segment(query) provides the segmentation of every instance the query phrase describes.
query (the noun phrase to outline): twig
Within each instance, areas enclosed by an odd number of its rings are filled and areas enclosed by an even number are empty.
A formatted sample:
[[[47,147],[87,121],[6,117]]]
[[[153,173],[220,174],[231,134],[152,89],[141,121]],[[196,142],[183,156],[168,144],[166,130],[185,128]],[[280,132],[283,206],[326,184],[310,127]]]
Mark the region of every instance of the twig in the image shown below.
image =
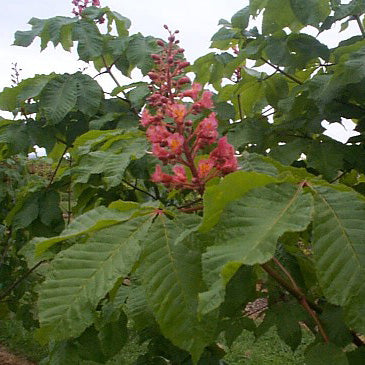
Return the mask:
[[[198,211],[203,209],[203,206],[201,205],[199,206],[187,208],[180,208],[179,210],[186,213],[190,213]]]
[[[237,95],[238,105],[239,112],[241,123],[243,120],[243,115],[241,103],[240,98],[240,94]]]
[[[66,153],[69,147],[66,145],[65,149],[61,156],[55,169],[53,173],[49,183],[47,187],[47,189],[50,187],[53,182],[54,179],[56,175],[64,157],[64,156]]]
[[[361,21],[359,15],[354,15],[354,17],[356,20],[360,30],[363,38],[365,38],[365,31]]]
[[[199,198],[195,200],[185,204],[181,206],[177,207],[179,209],[189,207],[192,205],[193,205],[203,200],[201,199],[203,198]]]
[[[109,73],[109,74],[118,87],[122,86],[120,84],[111,71],[111,67],[108,66],[104,56],[102,54],[102,58],[105,68],[106,68],[106,72]]]
[[[155,200],[160,200],[157,197],[147,191],[144,190],[130,183],[124,179],[122,179],[122,183],[123,182],[127,185],[131,187],[135,190],[139,191],[149,196]]]
[[[38,262],[36,265],[31,268],[22,276],[17,280],[1,294],[0,295],[0,301],[1,301],[8,296],[13,289],[14,289],[24,280],[35,270],[43,263],[46,261],[45,260]]]
[[[106,70],[101,72],[100,72],[93,77],[93,79],[95,79],[99,76],[107,73],[109,72]]]
[[[331,181],[330,180],[330,184],[331,184],[342,178],[347,172],[348,174],[348,171],[343,171],[343,172],[339,174],[336,178]]]
[[[262,57],[261,58],[262,62],[263,61],[288,78],[293,81],[300,85],[304,84],[303,83],[302,81],[291,75],[287,73],[281,69],[277,66],[273,64],[269,61]]]

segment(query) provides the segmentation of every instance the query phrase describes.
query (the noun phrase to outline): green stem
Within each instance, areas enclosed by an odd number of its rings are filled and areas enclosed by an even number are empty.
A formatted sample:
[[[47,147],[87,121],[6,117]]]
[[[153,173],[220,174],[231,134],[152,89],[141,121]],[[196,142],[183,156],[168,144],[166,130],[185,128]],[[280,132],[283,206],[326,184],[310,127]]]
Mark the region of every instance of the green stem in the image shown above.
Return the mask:
[[[53,182],[56,175],[61,165],[63,159],[69,147],[67,146],[66,146],[63,153],[62,154],[54,171],[53,172],[52,176],[49,183],[47,187],[47,190],[50,187]]]

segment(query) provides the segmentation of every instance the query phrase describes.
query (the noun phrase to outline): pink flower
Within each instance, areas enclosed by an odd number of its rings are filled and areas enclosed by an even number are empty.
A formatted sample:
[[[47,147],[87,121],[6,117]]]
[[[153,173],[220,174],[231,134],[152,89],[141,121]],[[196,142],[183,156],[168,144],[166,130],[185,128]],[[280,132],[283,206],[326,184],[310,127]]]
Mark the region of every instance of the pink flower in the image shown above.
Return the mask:
[[[173,154],[177,154],[178,155],[182,153],[182,147],[184,143],[185,139],[184,138],[181,134],[177,133],[173,133],[167,138],[167,142],[170,149]]]
[[[195,112],[199,112],[203,109],[209,109],[213,107],[213,103],[211,97],[212,97],[212,93],[209,91],[204,91],[201,98],[198,102],[194,103],[193,108]]]
[[[161,147],[159,143],[154,143],[152,149],[152,153],[158,158],[162,160],[166,160],[170,157],[170,153],[165,149]]]
[[[179,104],[175,103],[171,105],[168,110],[169,116],[173,117],[175,122],[178,124],[182,124],[184,120],[186,113],[186,109],[184,105],[183,104]]]
[[[198,97],[198,95],[202,88],[200,84],[198,83],[193,83],[192,88],[189,90],[183,91],[182,96],[185,97],[190,97],[195,101]]]
[[[92,2],[92,6],[100,6],[100,1],[98,0],[93,0]]]
[[[196,129],[197,141],[197,145],[198,143],[199,147],[203,147],[207,144],[210,144],[215,142],[218,136],[218,130],[217,132],[218,123],[215,113],[211,113],[208,117],[202,120],[199,124]]]
[[[214,166],[214,162],[209,159],[203,159],[199,161],[198,170],[198,174],[199,178],[203,179],[206,178]]]
[[[213,107],[213,103],[211,97],[212,97],[212,93],[209,91],[204,91],[201,98],[199,104],[200,102],[201,107],[204,108],[209,109]]]
[[[159,143],[163,142],[168,138],[171,133],[167,130],[165,126],[160,125],[154,126],[156,125],[150,125],[147,130],[146,133],[147,137],[151,143]]]
[[[162,169],[160,165],[156,165],[155,170],[155,171],[151,177],[151,181],[155,182],[156,183],[162,183],[168,185],[172,182],[173,178],[169,175],[162,172]]]
[[[148,109],[144,109],[142,113],[142,115],[140,121],[141,125],[145,127],[153,123],[155,118],[150,114]]]
[[[185,168],[182,166],[181,166],[178,165],[173,167],[173,171],[175,175],[173,177],[173,183],[177,184],[181,184],[186,182],[187,180]]]
[[[210,160],[214,163],[214,167],[218,170],[222,172],[223,174],[227,174],[236,170],[237,170],[237,160],[234,154],[235,151],[233,146],[227,142],[227,138],[226,136],[219,139],[217,148],[214,149],[210,154]]]

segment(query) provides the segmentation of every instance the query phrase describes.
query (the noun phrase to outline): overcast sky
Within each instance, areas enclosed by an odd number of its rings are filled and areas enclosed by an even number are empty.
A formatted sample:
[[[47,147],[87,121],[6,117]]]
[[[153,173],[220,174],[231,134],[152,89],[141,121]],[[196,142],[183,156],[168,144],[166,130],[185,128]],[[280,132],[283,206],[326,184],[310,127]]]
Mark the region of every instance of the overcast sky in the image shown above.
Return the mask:
[[[219,19],[224,18],[229,20],[234,13],[247,5],[249,0],[186,0],[182,1],[160,0],[101,0],[101,6],[108,6],[112,9],[129,18],[132,22],[131,33],[140,32],[144,35],[150,35],[166,39],[166,32],[163,28],[163,24],[167,24],[171,29],[180,29],[179,38],[187,59],[192,62],[197,58],[209,52],[210,38],[219,29],[218,24]],[[61,73],[67,72],[72,73],[87,66],[83,61],[77,61],[77,54],[65,52],[59,45],[55,50],[51,42],[46,50],[40,53],[40,41],[36,40],[27,48],[12,46],[16,30],[28,30],[32,28],[27,23],[31,17],[42,18],[48,18],[59,15],[71,16],[72,7],[71,0],[2,0],[3,17],[1,22],[0,53],[0,90],[11,85],[11,66],[15,61],[22,70],[20,76],[24,79],[40,73],[48,74],[52,72]],[[332,126],[335,138],[344,141],[351,135],[352,124],[345,121],[347,132],[342,125]],[[332,47],[336,46],[339,39],[336,31],[335,36],[330,33],[322,35],[320,40]],[[114,86],[105,74],[97,80],[107,89],[112,89]],[[341,36],[346,37],[359,33],[355,26],[350,26]],[[90,67],[90,74],[95,75],[95,71]]]

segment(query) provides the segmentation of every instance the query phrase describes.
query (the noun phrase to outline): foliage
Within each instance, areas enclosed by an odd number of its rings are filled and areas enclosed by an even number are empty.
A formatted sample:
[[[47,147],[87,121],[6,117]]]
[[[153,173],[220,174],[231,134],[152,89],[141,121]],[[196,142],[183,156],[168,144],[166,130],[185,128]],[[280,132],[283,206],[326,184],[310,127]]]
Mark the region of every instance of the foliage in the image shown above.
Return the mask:
[[[275,325],[279,338],[294,351],[301,345],[303,326],[316,338],[305,350],[305,363],[360,364],[365,328],[365,271],[364,266],[365,222],[364,78],[365,31],[362,23],[365,6],[362,0],[352,0],[349,4],[326,0],[299,1],[293,0],[251,0],[248,6],[235,13],[230,20],[220,19],[220,29],[212,38],[213,51],[189,65],[176,41],[176,32],[169,32],[168,42],[139,34],[129,34],[130,20],[95,1],[75,9],[75,17],[31,18],[32,30],[15,32],[15,45],[27,47],[39,36],[42,50],[51,42],[68,51],[75,46],[80,59],[94,66],[98,73],[108,73],[117,86],[107,97],[96,79],[84,73],[37,75],[0,92],[0,110],[13,112],[14,119],[0,119],[0,317],[19,319],[49,351],[42,364],[106,363],[122,352],[132,330],[146,347],[135,364],[222,364],[225,352],[220,343],[223,339],[230,347],[240,335],[249,333],[259,340]],[[359,35],[344,40],[331,49],[312,34],[325,32],[337,23],[344,29],[351,20],[359,25]],[[324,135],[322,121],[339,122],[344,118],[353,120],[357,134],[344,145]],[[153,80],[148,84],[143,81],[120,85],[117,74],[129,77],[135,67]],[[256,322],[246,308],[260,298],[267,302],[262,319]],[[34,145],[46,148],[46,163],[26,160]],[[194,84],[185,74],[186,70],[195,74]],[[151,154],[146,138],[153,144]],[[164,162],[164,173],[157,160]]]

